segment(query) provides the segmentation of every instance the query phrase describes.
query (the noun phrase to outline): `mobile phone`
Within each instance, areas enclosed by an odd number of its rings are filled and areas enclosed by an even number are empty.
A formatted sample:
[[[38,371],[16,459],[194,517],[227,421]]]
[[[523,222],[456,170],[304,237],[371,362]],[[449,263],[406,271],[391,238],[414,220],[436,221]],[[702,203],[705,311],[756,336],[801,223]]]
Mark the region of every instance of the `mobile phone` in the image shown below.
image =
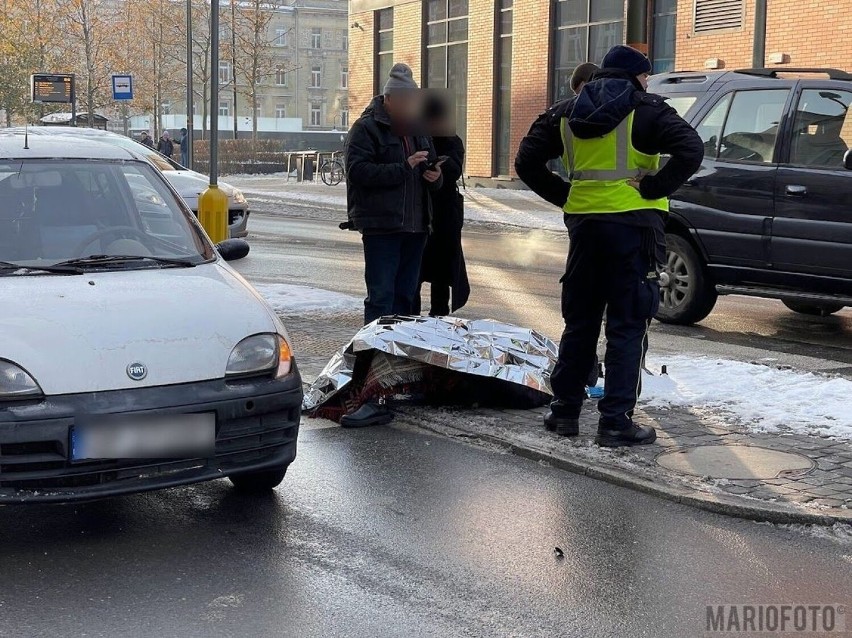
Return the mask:
[[[436,169],[438,165],[443,163],[447,161],[449,157],[445,155],[440,156],[436,159],[425,164],[425,169],[432,171]]]

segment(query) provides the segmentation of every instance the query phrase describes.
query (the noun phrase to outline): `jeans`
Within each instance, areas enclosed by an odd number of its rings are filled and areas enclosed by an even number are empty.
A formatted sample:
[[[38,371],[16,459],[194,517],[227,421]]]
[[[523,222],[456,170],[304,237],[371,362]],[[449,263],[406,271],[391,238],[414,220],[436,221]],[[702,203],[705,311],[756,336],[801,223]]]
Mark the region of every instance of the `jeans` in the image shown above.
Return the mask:
[[[551,376],[551,384],[555,397],[552,409],[561,416],[572,418],[580,415],[589,371],[594,363],[604,312],[606,316],[605,392],[598,404],[601,426],[623,428],[630,426],[641,386],[641,372],[647,347],[647,329],[659,306],[660,292],[656,276],[656,260],[654,256],[653,233],[651,229],[604,221],[587,220],[572,229],[570,250],[562,290],[562,311],[565,327],[560,345],[559,358]]]
[[[180,156],[180,161],[181,165],[187,168],[191,168],[188,165],[188,152],[186,151],[181,151]]]
[[[427,237],[427,233],[391,233],[389,234],[366,234],[362,236],[363,241],[365,262],[365,280],[368,294],[365,300],[365,325],[383,316],[394,315],[410,315],[415,313],[416,299],[418,294],[420,269]]]

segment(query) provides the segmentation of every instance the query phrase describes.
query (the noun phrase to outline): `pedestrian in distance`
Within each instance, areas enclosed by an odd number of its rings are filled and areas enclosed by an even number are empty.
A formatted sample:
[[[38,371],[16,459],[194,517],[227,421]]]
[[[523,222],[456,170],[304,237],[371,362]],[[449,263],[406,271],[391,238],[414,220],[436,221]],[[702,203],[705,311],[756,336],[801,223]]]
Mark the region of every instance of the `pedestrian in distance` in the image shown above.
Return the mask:
[[[464,221],[464,196],[459,192],[458,181],[462,176],[465,153],[464,143],[452,128],[447,103],[437,96],[427,100],[424,106],[424,117],[427,130],[432,134],[436,154],[440,158],[446,158],[440,164],[443,174],[443,184],[441,188],[431,193],[433,213],[431,231],[427,240],[419,281],[430,283],[430,317],[445,316],[458,310],[466,304],[470,294],[470,287],[465,264],[462,246],[462,229]],[[420,313],[421,297],[418,292],[416,314]]]
[[[360,231],[363,243],[367,294],[363,321],[368,324],[386,315],[413,315],[418,289],[421,263],[432,215],[430,192],[439,190],[444,181],[431,138],[418,134],[419,88],[408,65],[397,63],[392,67],[382,95],[376,96],[351,128],[344,147],[347,182],[348,221],[340,227]],[[390,422],[392,415],[384,405],[368,403],[341,421],[343,426],[356,427]]]
[[[171,138],[171,136],[168,130],[165,130],[158,142],[156,150],[168,158],[172,158],[174,150],[174,144]]]
[[[186,128],[180,129],[181,137],[179,141],[180,153],[180,164],[185,167],[189,168],[189,161],[188,157],[189,153],[189,146],[191,141]]]
[[[154,147],[153,139],[147,131],[142,131],[140,135],[140,143],[150,148]]]
[[[547,428],[565,436],[577,435],[586,379],[593,362],[605,312],[606,316],[605,390],[598,404],[599,418],[596,441],[601,446],[614,447],[654,443],[656,430],[633,422],[633,413],[639,395],[649,325],[660,304],[659,273],[665,254],[664,226],[669,197],[700,167],[704,149],[699,135],[659,96],[646,93],[651,64],[641,52],[620,44],[607,53],[600,68],[576,97],[558,103],[539,116],[520,145],[515,164],[519,177],[541,197],[563,208],[569,229],[570,247],[562,288],[562,312],[565,323],[557,361],[550,379],[555,398],[544,421]],[[548,169],[548,161],[561,157],[570,181],[566,182]],[[660,169],[660,157],[664,153],[671,157]]]

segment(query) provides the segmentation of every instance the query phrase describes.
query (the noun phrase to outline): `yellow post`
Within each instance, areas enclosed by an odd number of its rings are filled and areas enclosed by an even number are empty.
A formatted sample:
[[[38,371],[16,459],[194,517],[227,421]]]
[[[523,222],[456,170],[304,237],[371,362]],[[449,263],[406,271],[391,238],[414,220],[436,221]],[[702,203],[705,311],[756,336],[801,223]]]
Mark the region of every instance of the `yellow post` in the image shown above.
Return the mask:
[[[211,184],[199,197],[199,220],[213,242],[215,244],[229,238],[228,211],[229,200],[226,194],[215,184]]]

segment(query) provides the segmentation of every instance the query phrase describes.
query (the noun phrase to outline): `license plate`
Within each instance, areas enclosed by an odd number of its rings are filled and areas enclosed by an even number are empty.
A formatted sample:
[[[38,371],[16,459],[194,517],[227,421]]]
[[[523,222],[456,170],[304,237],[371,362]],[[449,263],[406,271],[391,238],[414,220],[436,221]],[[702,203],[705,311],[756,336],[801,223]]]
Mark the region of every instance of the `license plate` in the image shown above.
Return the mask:
[[[115,417],[76,425],[71,428],[71,459],[75,461],[93,459],[179,458],[212,455],[215,449],[215,413],[185,414],[157,417],[137,417],[127,418]]]

